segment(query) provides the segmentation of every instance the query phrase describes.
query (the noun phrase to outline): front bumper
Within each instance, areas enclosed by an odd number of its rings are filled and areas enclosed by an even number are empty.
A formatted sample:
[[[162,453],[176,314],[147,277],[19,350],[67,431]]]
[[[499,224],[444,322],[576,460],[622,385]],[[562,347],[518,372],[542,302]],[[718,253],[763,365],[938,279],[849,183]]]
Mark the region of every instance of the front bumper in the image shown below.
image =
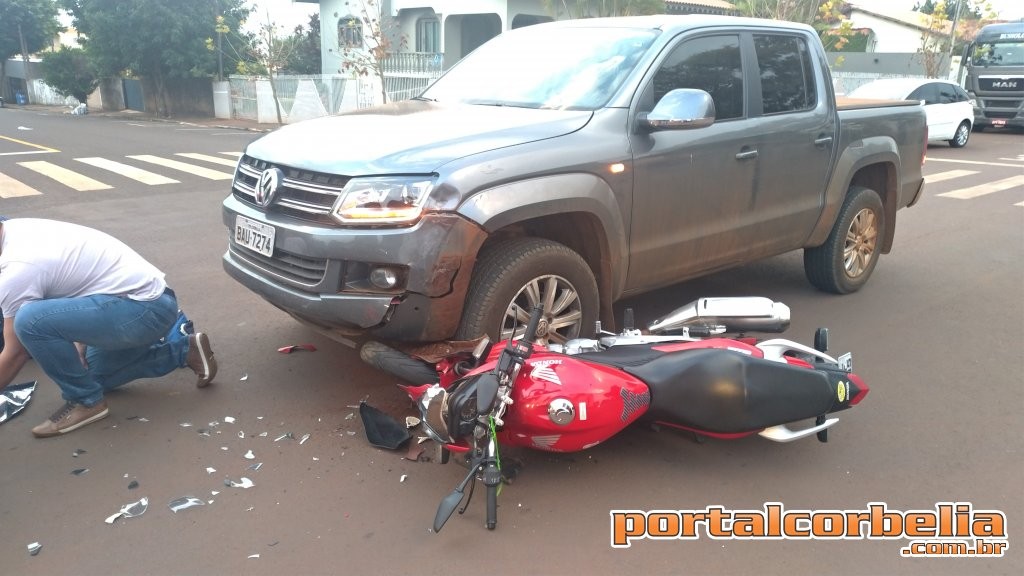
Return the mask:
[[[231,277],[275,306],[310,324],[354,336],[365,334],[384,339],[408,341],[434,341],[450,338],[457,328],[476,253],[486,236],[484,231],[471,222],[454,214],[430,214],[409,228],[368,229],[338,228],[319,225],[271,212],[265,213],[230,196],[223,203],[222,219],[229,232],[228,248],[223,257],[223,267]],[[275,227],[274,255],[268,258],[235,243],[233,231],[238,214]],[[369,267],[381,265],[403,270],[402,283],[391,291],[373,289],[365,280]]]

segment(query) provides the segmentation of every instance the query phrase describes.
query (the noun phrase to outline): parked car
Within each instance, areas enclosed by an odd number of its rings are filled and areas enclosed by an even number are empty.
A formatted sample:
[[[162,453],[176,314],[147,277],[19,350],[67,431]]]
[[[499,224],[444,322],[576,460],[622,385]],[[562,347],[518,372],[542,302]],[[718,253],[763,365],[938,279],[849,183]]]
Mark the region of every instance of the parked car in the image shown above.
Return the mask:
[[[593,335],[596,320],[613,327],[612,304],[618,299],[800,248],[809,282],[827,292],[850,293],[862,287],[894,242],[898,210],[920,199],[926,139],[925,112],[913,101],[836,103],[823,47],[813,27],[737,17],[663,16],[570,20],[518,28],[491,40],[462,60],[417,98],[286,126],[249,144],[239,162],[229,196],[223,201],[223,222],[230,234],[223,267],[232,278],[299,320],[333,337],[413,341],[469,340],[486,333],[493,340],[523,333],[528,309],[543,302],[546,310],[536,335],[557,342]]]
[[[894,100],[913,100],[920,101],[925,109],[930,142],[947,141],[952,148],[959,148],[966,145],[972,130],[975,102],[964,89],[953,82],[928,78],[897,78],[872,81],[857,88],[849,94],[850,98]]]

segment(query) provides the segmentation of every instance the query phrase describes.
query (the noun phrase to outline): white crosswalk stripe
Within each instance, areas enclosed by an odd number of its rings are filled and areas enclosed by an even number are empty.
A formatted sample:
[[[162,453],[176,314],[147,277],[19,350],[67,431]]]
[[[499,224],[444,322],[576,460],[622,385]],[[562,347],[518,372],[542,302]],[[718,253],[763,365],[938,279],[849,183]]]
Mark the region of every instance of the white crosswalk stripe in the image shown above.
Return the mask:
[[[951,171],[942,172],[926,176],[925,178],[925,182],[930,184],[976,174],[979,172],[968,170],[949,170]]]
[[[47,161],[34,161],[32,162],[23,162],[17,163],[21,166],[53,179],[62,184],[78,191],[88,191],[103,190],[113,188],[109,185]]]
[[[1019,175],[1000,180],[944,193],[938,194],[939,197],[944,197],[960,199],[971,199],[1020,186],[1024,186],[1024,175]]]
[[[40,195],[40,192],[0,172],[0,198],[10,198],[27,196]]]
[[[229,172],[222,172],[187,163],[152,155],[133,155],[128,158],[150,163],[181,171],[212,180],[229,180],[233,178],[233,173]]]
[[[175,155],[191,159],[209,162],[231,167],[233,168],[237,165],[237,160],[232,160],[204,154],[194,153],[178,153]]]
[[[173,179],[129,165],[99,157],[91,158],[75,158],[76,161],[107,170],[111,171],[126,177],[148,185],[154,185],[179,183],[178,180]]]

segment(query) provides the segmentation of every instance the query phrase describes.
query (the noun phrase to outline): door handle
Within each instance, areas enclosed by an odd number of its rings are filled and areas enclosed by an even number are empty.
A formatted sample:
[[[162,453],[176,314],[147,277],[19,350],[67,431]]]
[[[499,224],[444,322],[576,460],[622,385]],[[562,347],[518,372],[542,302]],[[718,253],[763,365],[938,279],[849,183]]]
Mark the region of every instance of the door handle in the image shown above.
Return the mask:
[[[741,160],[756,158],[758,156],[758,152],[755,148],[751,150],[747,150],[739,152],[735,156],[736,159]]]
[[[814,144],[818,147],[824,147],[831,144],[833,140],[833,136],[826,136],[824,137],[820,137],[814,140]]]

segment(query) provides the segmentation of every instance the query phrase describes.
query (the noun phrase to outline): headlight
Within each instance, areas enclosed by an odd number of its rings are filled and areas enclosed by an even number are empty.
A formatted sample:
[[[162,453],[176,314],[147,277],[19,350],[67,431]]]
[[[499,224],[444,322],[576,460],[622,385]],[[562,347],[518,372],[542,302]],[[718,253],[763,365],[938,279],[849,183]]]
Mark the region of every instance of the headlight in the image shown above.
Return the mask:
[[[348,182],[334,206],[332,212],[334,218],[343,224],[387,224],[410,223],[419,218],[434,186],[435,180],[430,176],[419,176],[415,177],[388,177],[354,178]]]

